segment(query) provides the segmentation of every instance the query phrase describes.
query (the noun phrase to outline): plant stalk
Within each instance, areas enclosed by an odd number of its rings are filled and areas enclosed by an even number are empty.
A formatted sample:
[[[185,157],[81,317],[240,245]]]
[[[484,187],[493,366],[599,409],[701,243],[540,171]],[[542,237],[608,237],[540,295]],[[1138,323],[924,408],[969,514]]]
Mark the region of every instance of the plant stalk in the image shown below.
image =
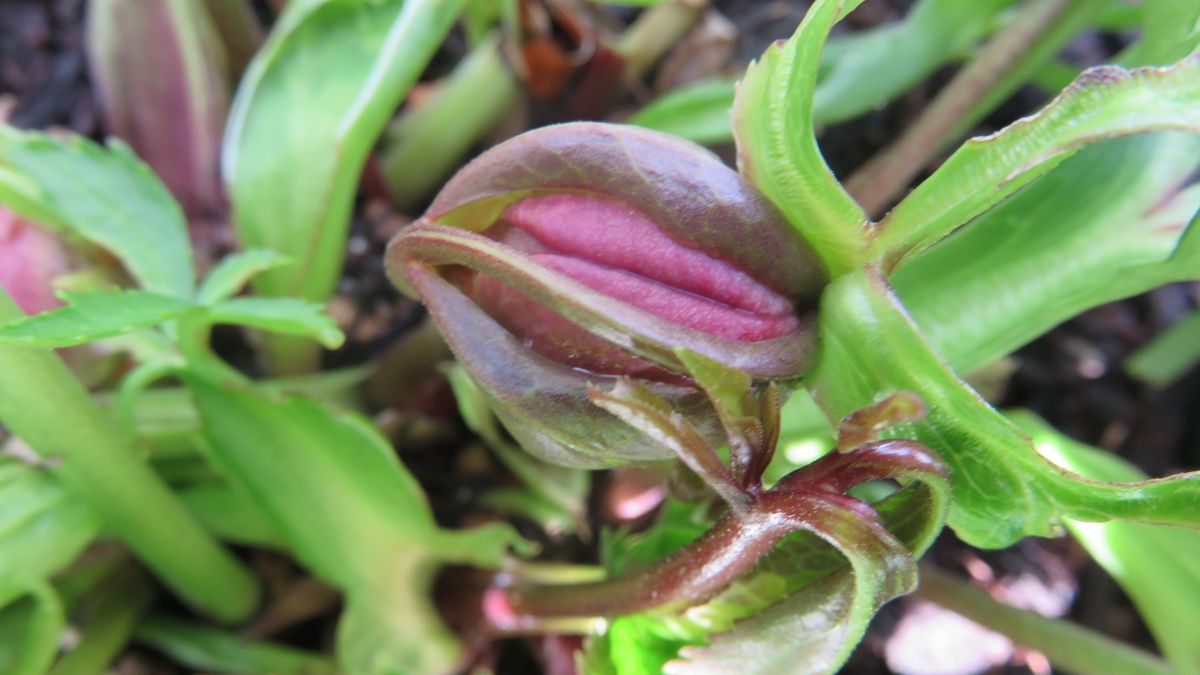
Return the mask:
[[[546,619],[617,616],[680,604],[695,605],[712,598],[736,579],[749,571],[788,534],[808,527],[826,511],[851,509],[871,513],[861,502],[841,495],[796,490],[766,492],[752,501],[745,514],[730,513],[696,541],[643,569],[610,579],[566,584],[536,585],[520,581],[509,587],[492,587],[484,599],[485,613],[494,626],[504,631],[522,630],[541,625]]]
[[[996,601],[985,592],[934,567],[922,565],[920,569],[920,584],[914,596],[933,602],[1012,639],[1016,642],[1041,652],[1056,666],[1068,671],[1085,675],[1171,675],[1171,668],[1161,659],[1073,623],[1049,618]]]
[[[474,49],[439,87],[432,99],[420,106],[406,111],[386,131],[384,147],[379,156],[379,167],[391,198],[402,211],[413,211],[441,184],[473,145],[499,123],[519,101],[520,88],[501,56],[498,39],[494,36]]]
[[[103,584],[93,590],[96,605],[91,610],[84,626],[82,641],[59,660],[48,675],[85,675],[107,672],[111,663],[129,642],[138,619],[153,600],[155,593],[150,580],[139,568],[128,564],[119,567],[102,580]]]
[[[623,33],[615,46],[615,50],[624,60],[627,73],[632,77],[641,77],[664,55],[682,39],[707,9],[708,0],[677,0],[654,5],[644,11]]]
[[[1007,72],[1055,25],[1057,19],[1075,0],[1032,0],[1023,6],[1011,24],[995,35],[937,96],[915,123],[908,128],[896,142],[886,148],[859,169],[845,181],[846,189],[870,215],[876,216],[904,190],[940,149],[945,139],[957,125]]]
[[[212,538],[129,444],[113,418],[88,393],[55,353],[0,343],[0,421],[47,460],[62,459],[58,472],[66,486],[88,502],[113,533],[124,539],[161,580],[197,610],[224,622],[244,620],[257,606],[260,591],[254,576]],[[0,324],[24,316],[7,293],[0,290]]]

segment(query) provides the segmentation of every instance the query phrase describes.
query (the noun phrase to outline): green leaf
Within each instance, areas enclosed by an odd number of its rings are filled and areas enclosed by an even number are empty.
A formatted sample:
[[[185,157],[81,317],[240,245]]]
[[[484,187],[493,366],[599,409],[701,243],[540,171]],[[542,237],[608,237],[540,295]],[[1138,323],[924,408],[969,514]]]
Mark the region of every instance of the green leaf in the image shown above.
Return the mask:
[[[459,651],[453,635],[442,625],[428,595],[430,578],[440,561],[499,567],[516,535],[507,527],[497,526],[450,532],[438,530],[419,485],[397,460],[394,450],[366,423],[354,417],[336,415],[314,402],[296,396],[273,402],[251,391],[231,391],[192,376],[185,377],[200,410],[212,460],[264,513],[299,560],[316,574],[348,595],[348,608],[339,631],[340,664],[350,672],[438,672],[451,666]]]
[[[272,249],[296,260],[296,266],[270,271],[256,279],[255,289],[267,296],[293,296],[322,302],[331,295],[341,270],[353,200],[367,155],[410,87],[416,81],[456,18],[463,0],[311,0],[290,3],[264,46],[249,67],[235,99],[223,147],[223,172],[232,204],[235,225],[244,247]]]
[[[229,323],[258,328],[276,333],[309,337],[316,339],[323,345],[331,349],[339,347],[346,338],[333,319],[326,313],[323,305],[295,298],[240,297],[224,301],[209,307],[209,318],[215,323]]]
[[[59,295],[68,305],[59,309],[20,319],[0,327],[0,341],[32,347],[55,348],[77,345],[129,333],[179,316],[193,308],[191,302],[150,292],[128,290],[124,291],[64,292]]]
[[[109,412],[101,407],[54,353],[0,342],[0,409],[2,423],[40,455],[58,463],[56,471],[65,485],[94,509],[109,531],[122,539],[159,578],[194,609],[228,622],[246,619],[257,604],[259,588],[254,577],[200,527],[130,443],[128,436]],[[20,311],[0,288],[0,322],[20,317]]]
[[[1165,387],[1184,375],[1200,361],[1200,311],[1193,311],[1190,315],[1180,320],[1139,350],[1125,362],[1125,368],[1131,374],[1157,387]]]
[[[0,672],[39,673],[47,671],[55,656],[66,620],[62,603],[47,580],[66,568],[98,534],[99,524],[94,513],[45,471],[0,454],[0,565]]]
[[[856,266],[867,247],[866,215],[833,175],[822,156],[815,137],[813,103],[822,46],[835,21],[859,5],[861,1],[820,0],[814,3],[793,36],[785,43],[771,45],[758,63],[751,66],[740,84],[735,101],[733,114],[739,170],[782,211],[793,227],[799,230],[819,255],[833,278]]]
[[[882,605],[896,596],[909,592],[916,582],[915,568],[899,582],[875,561],[863,558],[852,573],[838,573],[809,587],[766,611],[742,622],[736,630],[713,637],[710,645],[703,647],[685,647],[679,651],[681,659],[668,665],[669,672],[681,675],[698,675],[706,673],[733,672],[761,675],[803,672],[820,673],[837,671],[861,639],[870,620]],[[865,581],[858,583],[861,574]]]
[[[993,409],[955,375],[928,344],[878,273],[867,270],[839,279],[826,290],[819,324],[822,352],[807,382],[829,417],[839,418],[897,391],[912,391],[925,400],[930,412],[926,419],[896,428],[898,435],[918,440],[939,454],[953,470],[953,498],[948,523],[968,544],[990,548],[1007,546],[1024,536],[1050,536],[1063,516],[1095,522],[1119,518],[1200,528],[1200,515],[1193,506],[1200,497],[1200,474],[1183,474],[1160,480],[1120,484],[1094,482],[1058,469],[1036,453],[1029,438]]]
[[[1200,52],[1168,68],[1147,68],[1129,71],[1111,65],[1090,69],[1038,114],[1018,121],[998,133],[968,141],[877,225],[871,254],[883,260],[890,271],[968,221],[986,211],[1048,171],[1086,145],[1112,137],[1150,131],[1176,129],[1200,133]]]
[[[1183,238],[1184,226],[1200,206],[1200,188],[1178,189],[1200,165],[1200,138],[1180,133],[1159,133],[1116,139],[1086,148],[1016,195],[898,269],[891,281],[925,336],[957,372],[969,373],[1010,353],[1047,330],[1086,309],[1199,273],[1200,265],[1196,260],[1171,260]]]
[[[701,144],[712,144],[727,143],[733,141],[730,114],[735,95],[735,84],[732,80],[716,79],[689,85],[669,92],[643,108],[624,122],[672,134]]]
[[[1000,15],[1009,7],[1017,3],[1013,0],[922,0],[915,3],[902,21],[842,37],[831,38],[826,46],[821,75],[813,101],[815,122],[820,126],[849,119],[878,108],[911,89],[939,68],[970,53],[977,43],[1000,24]]]
[[[7,457],[0,457],[0,504],[5,505],[0,511],[0,608],[10,603],[67,566],[97,535],[99,527],[95,514],[44,471]]]
[[[255,275],[275,268],[293,264],[288,257],[270,250],[258,249],[236,253],[224,258],[208,275],[202,283],[197,293],[197,301],[203,304],[211,304],[234,297]]]
[[[46,195],[35,182],[13,168],[0,163],[0,204],[27,220],[61,232],[68,229],[67,225],[61,220],[61,216],[52,208]]]
[[[252,640],[205,625],[162,616],[153,616],[139,625],[135,634],[136,641],[168,656],[191,669],[213,672],[252,675],[264,673],[319,675],[337,672],[334,664],[322,656],[275,644]]]
[[[40,199],[34,212],[23,211],[34,217],[40,210],[54,214],[54,222],[65,226],[73,233],[112,252],[145,290],[181,298],[191,298],[194,278],[190,245],[183,213],[160,181],[123,143],[113,140],[106,149],[78,136],[64,142],[36,132],[22,132],[0,124],[0,163],[36,186],[37,193],[24,192],[23,200],[36,193]],[[21,207],[20,203],[7,203],[11,195],[5,186],[0,188],[0,199],[10,206]]]
[[[231,487],[226,481],[210,479],[195,482],[176,490],[180,499],[200,523],[222,540],[261,547],[282,547],[282,539],[274,524],[247,495]]]
[[[19,603],[0,611],[0,670],[7,673],[26,674],[38,674],[47,672],[57,654],[67,623],[66,611],[57,593],[48,584],[42,583],[31,589],[30,595]]]
[[[1178,673],[1200,674],[1200,646],[1194,638],[1200,633],[1200,615],[1194,611],[1200,601],[1200,533],[1173,528],[1125,522],[1091,523],[1068,520],[1064,524],[1101,566],[1113,576],[1131,598],[1162,650]],[[1109,481],[1138,481],[1147,478],[1138,469],[1112,454],[1073,441],[1031,413],[1016,410],[1008,417],[1031,436],[1039,452],[1058,465],[1093,479]]]
[[[1143,29],[1139,41],[1117,57],[1120,63],[1127,66],[1166,65],[1184,57],[1200,44],[1200,4],[1186,0],[1147,0],[1144,4],[1141,20]]]
[[[813,122],[818,127],[852,118],[879,107],[910,89],[937,69],[961,56],[998,24],[998,15],[1015,0],[919,0],[903,20],[862,31],[830,38],[821,57],[821,67],[813,101]],[[712,80],[689,86],[667,93],[635,114],[626,122],[667,132],[704,144],[728,143],[733,141],[730,113],[734,99],[734,86],[730,80]]]

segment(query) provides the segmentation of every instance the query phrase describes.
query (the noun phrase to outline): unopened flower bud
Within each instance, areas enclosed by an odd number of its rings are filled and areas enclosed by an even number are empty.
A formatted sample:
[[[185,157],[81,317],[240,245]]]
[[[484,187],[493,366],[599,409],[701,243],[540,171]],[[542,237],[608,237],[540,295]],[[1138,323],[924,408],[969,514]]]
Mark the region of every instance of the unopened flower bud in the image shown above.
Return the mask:
[[[687,414],[703,416],[709,408],[675,353],[682,347],[749,374],[758,381],[796,379],[805,372],[812,355],[811,309],[826,277],[815,255],[772,205],[736,173],[699,146],[654,132],[616,125],[581,123],[537,129],[504,143],[472,162],[448,183],[419,221],[396,237],[388,252],[388,269],[394,283],[423,300],[457,356],[488,395],[499,417],[528,450],[550,461],[586,466],[607,466],[667,458],[662,446],[587,402],[586,382],[628,376],[652,382],[658,393]]]
[[[39,226],[22,219],[9,210],[0,207],[0,285],[26,314],[35,314],[57,308],[61,304],[54,292],[54,280],[69,270],[69,258],[67,252],[53,233]]]

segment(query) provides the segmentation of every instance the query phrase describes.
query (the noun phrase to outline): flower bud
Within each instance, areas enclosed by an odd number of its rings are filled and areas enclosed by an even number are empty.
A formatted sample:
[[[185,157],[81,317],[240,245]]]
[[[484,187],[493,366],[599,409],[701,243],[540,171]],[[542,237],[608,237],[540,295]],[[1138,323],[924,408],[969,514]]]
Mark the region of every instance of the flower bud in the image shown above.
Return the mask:
[[[811,309],[827,277],[816,256],[767,199],[705,149],[660,133],[617,125],[578,123],[533,130],[498,146],[463,168],[443,189],[424,216],[394,239],[388,251],[388,274],[399,287],[423,300],[455,354],[487,394],[499,418],[527,450],[551,462],[594,467],[667,459],[669,451],[587,401],[587,383],[627,376],[645,380],[672,405],[700,422],[712,412],[675,352],[683,347],[764,381],[796,379],[806,371],[812,354]]]
[[[69,258],[67,252],[53,233],[20,218],[7,209],[0,207],[0,285],[26,314],[35,314],[57,308],[61,304],[54,293],[54,280],[69,270]]]

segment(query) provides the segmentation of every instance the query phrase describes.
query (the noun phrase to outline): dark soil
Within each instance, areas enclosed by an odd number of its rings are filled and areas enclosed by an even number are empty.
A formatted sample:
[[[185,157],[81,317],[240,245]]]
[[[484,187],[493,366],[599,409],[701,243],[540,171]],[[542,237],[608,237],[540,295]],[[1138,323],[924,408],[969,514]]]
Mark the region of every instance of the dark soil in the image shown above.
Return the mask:
[[[1060,326],[1015,354],[1015,370],[998,405],[1030,408],[1073,437],[1125,456],[1153,476],[1200,466],[1200,372],[1194,372],[1167,390],[1155,391],[1130,378],[1120,367],[1124,358],[1200,302],[1200,285],[1169,286],[1143,296],[1097,308]],[[0,92],[10,122],[32,128],[66,127],[92,137],[100,133],[81,48],[84,0],[6,0],[0,4]],[[1027,541],[1007,551],[973,551],[947,533],[930,555],[949,569],[985,570],[997,580],[1031,577],[1041,581],[1044,593],[1069,588],[1074,594],[1062,606],[1074,620],[1151,649],[1150,637],[1120,589],[1069,539]],[[401,298],[384,279],[381,263],[383,245],[408,216],[392,212],[383,201],[364,199],[357,213],[335,311],[351,337],[349,346],[329,358],[329,365],[359,363],[378,356],[422,319],[417,304]],[[471,508],[480,491],[495,483],[500,472],[444,407],[432,413],[435,446],[404,458],[428,489],[442,523],[457,524],[476,518]],[[885,108],[828,130],[822,142],[830,163],[839,175],[846,175],[889,142],[920,112],[949,74],[942,72]],[[717,0],[716,6],[740,32],[734,59],[741,64],[757,56],[769,41],[786,37],[804,14],[807,3],[778,0]],[[880,653],[912,605],[903,601],[886,608],[845,672],[889,673]],[[503,672],[531,672],[537,652],[562,648],[556,644],[511,641],[496,654]],[[868,2],[845,29],[861,28],[902,17],[910,1]],[[1023,90],[986,122],[992,128],[1036,108],[1042,94]],[[313,646],[327,639],[331,614],[286,632],[281,637]],[[1102,58],[1120,46],[1112,36],[1093,35],[1083,41],[1084,58]],[[547,542],[565,559],[593,555],[587,543]],[[1041,669],[1039,661],[1015,651],[1001,667],[1020,672]],[[165,665],[153,655],[137,654],[135,658],[157,673]]]

